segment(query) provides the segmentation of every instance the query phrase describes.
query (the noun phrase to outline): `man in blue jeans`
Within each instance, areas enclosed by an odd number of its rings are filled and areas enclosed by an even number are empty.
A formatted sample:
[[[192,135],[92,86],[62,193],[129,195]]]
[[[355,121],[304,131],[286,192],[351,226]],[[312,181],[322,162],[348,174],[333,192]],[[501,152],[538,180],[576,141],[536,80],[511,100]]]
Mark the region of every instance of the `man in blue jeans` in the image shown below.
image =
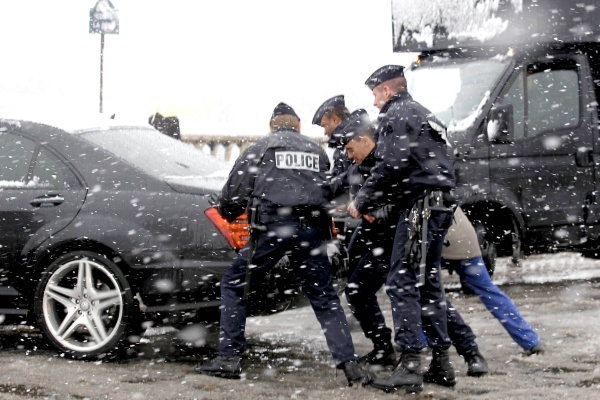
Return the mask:
[[[511,299],[493,283],[483,261],[475,230],[473,226],[459,206],[455,211],[453,223],[446,236],[446,244],[442,252],[443,266],[452,271],[456,271],[463,285],[470,289],[479,297],[486,307],[502,325],[517,344],[524,349],[526,355],[542,354],[543,348],[537,334],[524,319]]]

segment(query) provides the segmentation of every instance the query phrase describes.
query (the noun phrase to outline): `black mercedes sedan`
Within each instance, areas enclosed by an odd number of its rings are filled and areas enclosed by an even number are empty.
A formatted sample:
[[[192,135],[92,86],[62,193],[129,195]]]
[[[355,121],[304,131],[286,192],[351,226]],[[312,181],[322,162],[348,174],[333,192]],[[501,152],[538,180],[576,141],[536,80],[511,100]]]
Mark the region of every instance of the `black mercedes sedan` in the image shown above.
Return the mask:
[[[220,191],[230,166],[186,143],[161,134],[148,124],[125,124],[106,118],[87,119],[81,124],[72,117],[62,120],[57,118],[35,122],[23,119],[0,119],[0,314],[4,320],[16,317],[35,325],[48,342],[58,350],[76,358],[100,357],[128,345],[128,337],[142,333],[148,323],[176,325],[197,322],[215,322],[218,314],[220,278],[247,237],[246,221],[230,224],[223,220],[210,202],[210,194]]]

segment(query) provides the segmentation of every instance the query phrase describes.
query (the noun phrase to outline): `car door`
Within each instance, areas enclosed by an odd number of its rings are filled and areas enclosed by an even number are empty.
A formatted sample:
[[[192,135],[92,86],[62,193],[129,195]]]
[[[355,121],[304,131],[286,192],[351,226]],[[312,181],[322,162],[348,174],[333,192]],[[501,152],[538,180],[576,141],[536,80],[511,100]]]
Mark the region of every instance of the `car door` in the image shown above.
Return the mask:
[[[511,116],[508,120],[510,133],[509,140],[493,143],[490,154],[491,181],[502,183],[495,188],[509,188],[518,200],[532,240],[551,241],[558,245],[576,242],[579,238],[579,226],[584,220],[583,206],[594,189],[594,167],[591,152],[593,148],[592,114],[586,111],[584,99],[587,62],[583,56],[565,54],[528,60],[517,69],[495,105],[497,109],[509,107]]]
[[[13,132],[1,131],[0,136],[0,264],[4,271],[21,261],[33,249],[49,237],[68,225],[78,212],[86,196],[86,190],[74,171],[52,150],[39,140]]]

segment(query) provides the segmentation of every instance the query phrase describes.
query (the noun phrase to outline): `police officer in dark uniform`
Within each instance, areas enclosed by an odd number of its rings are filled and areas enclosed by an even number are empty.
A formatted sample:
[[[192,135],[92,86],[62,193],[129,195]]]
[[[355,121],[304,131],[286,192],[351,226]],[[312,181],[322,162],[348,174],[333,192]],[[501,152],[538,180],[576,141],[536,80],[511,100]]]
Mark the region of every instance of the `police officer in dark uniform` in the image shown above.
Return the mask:
[[[347,179],[347,172],[351,162],[348,158],[344,147],[341,143],[340,127],[350,114],[348,109],[345,104],[345,100],[344,95],[338,95],[328,99],[320,105],[313,117],[312,124],[323,127],[325,136],[328,136],[328,147],[333,149],[332,160],[332,166],[329,176],[330,185],[332,192],[332,196],[331,207],[336,209],[332,212],[339,232],[343,234],[338,236],[346,247],[347,246],[353,230],[353,224],[349,224],[347,220],[346,206],[349,200],[348,193],[349,185]]]
[[[374,350],[359,358],[360,363],[385,366],[394,365],[396,360],[395,352],[391,340],[391,330],[387,327],[377,300],[377,293],[385,282],[388,274],[396,227],[400,216],[393,204],[388,204],[369,214],[368,219],[363,218],[354,232],[348,249],[351,274],[345,291],[351,310],[359,322],[364,333],[374,344]],[[354,198],[371,173],[371,169],[376,165],[376,147],[375,130],[366,111],[360,109],[353,112],[341,126],[342,142],[345,146],[349,158],[353,162],[348,171],[348,180],[350,184],[350,197]],[[487,365],[480,353],[472,329],[468,326],[455,308],[446,299],[449,337],[459,353],[464,356],[468,364],[468,376],[481,376],[487,373]],[[447,380],[445,374],[438,375],[434,365],[424,376],[425,382],[436,383],[446,386],[454,386],[455,380]]]
[[[346,171],[351,163],[346,154],[343,147],[340,142],[341,136],[336,130],[340,123],[341,123],[351,114],[345,104],[345,100],[344,95],[337,95],[327,100],[319,106],[313,117],[312,124],[320,126],[324,128],[324,133],[328,138],[328,147],[334,149],[332,159],[333,159],[332,176],[334,178]]]
[[[386,292],[391,299],[396,343],[401,351],[400,361],[393,374],[387,377],[375,379],[372,385],[383,390],[396,390],[402,388],[411,393],[422,390],[423,376],[420,371],[420,354],[424,344],[420,338],[422,326],[434,353],[430,371],[433,367],[437,375],[450,382],[455,380],[454,371],[449,359],[448,349],[451,343],[447,330],[447,318],[444,291],[440,272],[441,254],[444,238],[452,219],[451,199],[449,193],[455,186],[454,170],[448,153],[444,125],[426,109],[412,98],[406,90],[406,82],[402,66],[388,65],[378,69],[364,82],[374,93],[374,105],[380,108],[379,124],[377,130],[377,161],[369,177],[348,207],[349,213],[355,218],[367,215],[384,204],[394,204],[401,213],[395,235],[389,272],[386,282]]]
[[[388,274],[396,227],[400,216],[393,204],[388,204],[371,213],[361,220],[353,235],[348,248],[350,269],[351,273],[345,292],[348,302],[364,333],[374,344],[373,350],[359,359],[359,363],[387,366],[395,364],[396,358],[391,339],[391,331],[387,326],[377,300],[377,293],[385,282]],[[349,159],[353,162],[348,171],[348,180],[350,184],[350,197],[354,198],[364,183],[370,177],[372,168],[376,163],[376,147],[375,130],[366,111],[361,109],[353,112],[341,125],[342,141],[345,146]],[[449,336],[458,353],[463,356],[468,363],[468,376],[481,376],[487,374],[487,363],[479,351],[474,332],[465,322],[457,310],[446,299]],[[438,374],[434,364],[423,377],[425,382],[436,383],[446,386],[453,386],[456,380],[448,380],[445,374]]]
[[[196,372],[226,378],[239,378],[241,373],[241,356],[246,347],[245,336],[246,311],[245,290],[252,290],[253,283],[260,282],[262,277],[285,255],[289,256],[290,262],[302,279],[302,287],[321,325],[336,366],[344,371],[349,384],[370,382],[371,374],[359,367],[346,318],[333,285],[323,232],[331,227],[331,219],[324,210],[330,194],[326,173],[330,168],[327,154],[316,142],[300,134],[300,120],[292,108],[281,102],[274,110],[270,123],[271,133],[249,146],[237,159],[223,188],[218,209],[223,216],[231,221],[248,209],[252,237],[238,255],[222,279],[221,286],[221,306],[219,356],[212,360],[196,365]]]

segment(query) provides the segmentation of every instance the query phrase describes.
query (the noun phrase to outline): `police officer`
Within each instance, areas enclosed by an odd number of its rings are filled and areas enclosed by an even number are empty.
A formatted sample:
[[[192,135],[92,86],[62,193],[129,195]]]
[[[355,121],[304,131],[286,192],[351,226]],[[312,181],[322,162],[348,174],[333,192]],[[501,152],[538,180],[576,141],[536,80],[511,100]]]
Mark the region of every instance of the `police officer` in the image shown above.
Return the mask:
[[[324,133],[328,138],[328,146],[334,150],[332,155],[333,163],[331,174],[333,179],[348,170],[350,162],[340,142],[341,136],[335,129],[351,114],[345,104],[345,100],[344,95],[338,95],[326,100],[320,105],[313,117],[312,124],[323,127]]]
[[[374,349],[364,356],[359,358],[360,363],[387,366],[395,364],[396,358],[391,339],[391,330],[387,327],[377,300],[377,292],[384,284],[388,273],[395,233],[399,215],[394,206],[389,204],[376,210],[361,220],[353,235],[348,249],[351,274],[345,291],[351,310],[359,322],[365,336],[373,341]],[[350,183],[350,195],[352,199],[368,178],[375,163],[376,142],[374,138],[375,130],[366,111],[359,109],[354,112],[341,124],[342,142],[345,146],[349,158],[353,162],[348,171],[348,179]],[[464,321],[459,313],[447,300],[447,312],[449,336],[458,353],[464,356],[468,364],[468,376],[481,376],[487,373],[487,363],[479,351],[473,331]],[[455,383],[454,379],[448,380],[445,373],[440,374],[434,362],[424,376],[424,381],[452,387]],[[462,247],[455,242],[454,246]]]
[[[333,149],[332,160],[332,167],[329,175],[330,185],[332,192],[332,197],[331,206],[336,208],[334,215],[337,216],[336,222],[343,221],[346,217],[346,205],[348,201],[348,190],[347,171],[351,163],[341,142],[340,125],[347,120],[350,113],[345,104],[345,100],[344,95],[338,95],[328,99],[319,106],[312,119],[312,124],[323,127],[325,136],[328,138],[328,147]],[[352,232],[346,220],[338,227],[343,234],[337,237],[342,239],[343,244],[347,246]]]
[[[358,365],[349,328],[337,294],[333,286],[329,263],[323,239],[325,227],[331,227],[331,218],[323,211],[329,195],[326,173],[329,169],[328,156],[317,143],[300,134],[300,120],[292,108],[283,102],[274,109],[270,123],[271,133],[249,146],[237,159],[222,190],[219,211],[227,219],[231,221],[248,209],[251,226],[251,238],[238,255],[222,279],[221,286],[221,306],[219,356],[196,366],[196,372],[226,378],[239,378],[241,373],[241,356],[247,346],[244,335],[246,319],[245,287],[252,289],[252,284],[258,282],[285,255],[289,256],[290,262],[302,279],[302,287],[320,323],[336,366],[344,371],[349,384],[358,383],[367,384],[371,379],[371,375]]]
[[[454,170],[447,149],[445,127],[430,112],[412,98],[406,89],[407,85],[402,66],[388,65],[377,69],[365,82],[374,94],[374,105],[380,108],[377,151],[377,160],[369,177],[348,207],[349,213],[355,218],[367,215],[383,204],[394,204],[401,213],[394,238],[390,269],[386,282],[386,292],[391,299],[395,333],[395,340],[401,351],[400,362],[391,376],[374,379],[372,385],[383,390],[395,390],[403,388],[408,392],[422,391],[423,376],[420,371],[420,353],[425,344],[420,340],[421,325],[430,342],[433,352],[432,366],[438,375],[450,383],[456,378],[447,352],[451,344],[448,334],[445,299],[440,271],[441,255],[444,237],[451,223],[452,211],[448,194],[455,186]]]

